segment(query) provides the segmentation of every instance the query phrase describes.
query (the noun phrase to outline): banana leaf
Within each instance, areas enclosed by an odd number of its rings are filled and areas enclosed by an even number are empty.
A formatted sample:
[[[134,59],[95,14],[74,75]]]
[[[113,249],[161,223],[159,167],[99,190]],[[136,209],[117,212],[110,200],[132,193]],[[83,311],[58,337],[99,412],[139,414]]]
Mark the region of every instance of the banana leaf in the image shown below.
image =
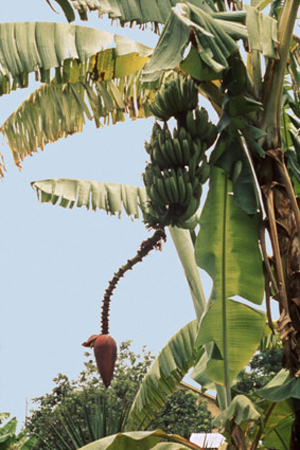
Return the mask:
[[[127,420],[127,430],[145,429],[150,424],[154,417],[156,412],[158,412],[164,404],[169,396],[176,390],[179,383],[189,370],[195,363],[201,351],[195,347],[195,340],[197,332],[197,319],[188,324],[175,334],[162,350],[144,379],[140,388],[136,396]]]
[[[277,424],[266,436],[263,440],[263,445],[267,448],[275,448],[278,450],[289,450],[289,444],[294,420],[293,416],[289,416],[284,419]]]
[[[83,180],[67,179],[51,179],[47,180],[35,181],[31,183],[32,187],[36,190],[39,201],[49,203],[71,209],[75,206],[80,207],[85,207],[94,211],[101,209],[112,215],[116,214],[120,217],[124,208],[126,215],[136,218],[140,218],[140,211],[144,212],[147,207],[147,197],[145,188],[128,185]]]
[[[7,423],[0,427],[0,450],[9,450],[10,446],[15,442],[16,437],[15,432],[16,434],[17,422],[16,418],[11,418]]]
[[[122,36],[89,28],[65,24],[37,22],[0,24],[0,95],[7,94],[13,89],[27,87],[30,73],[34,72],[37,80],[48,83],[33,93],[5,122],[0,129],[6,138],[16,164],[20,169],[20,163],[27,155],[31,155],[39,148],[43,149],[45,144],[54,142],[64,136],[82,131],[86,119],[95,121],[97,127],[101,126],[101,117],[105,123],[123,121],[127,112],[132,119],[149,115],[143,106],[144,94],[139,84],[139,72],[144,66],[152,53],[152,49]],[[4,176],[4,163],[1,155],[0,176]],[[50,81],[50,73],[55,68],[55,76]],[[146,97],[152,96],[147,92]]]
[[[251,51],[256,50],[260,51],[264,56],[274,59],[278,59],[277,46],[278,42],[277,31],[277,21],[271,17],[266,15],[259,12],[255,6],[245,5],[246,15],[246,24],[249,35],[249,42]]]
[[[220,78],[222,71],[228,66],[227,59],[230,55],[238,51],[238,46],[235,39],[247,39],[248,34],[245,26],[241,24],[232,23],[227,20],[222,20],[213,17],[213,11],[208,5],[204,3],[201,9],[191,4],[178,3],[172,10],[150,61],[146,66],[143,72],[143,79],[146,81],[153,81],[157,79],[162,71],[173,69],[183,62],[183,69],[186,70],[189,65],[184,66],[184,53],[190,43],[191,36],[194,35],[191,48],[192,53],[192,58],[195,59],[194,47],[198,49],[198,62],[200,68],[203,73],[199,73],[197,79],[203,81]],[[189,54],[186,59],[189,60]]]
[[[248,436],[252,442],[254,441],[261,440],[264,445],[268,448],[275,448],[279,450],[286,450],[285,443],[290,442],[291,428],[295,407],[294,409],[293,400],[289,399],[288,400],[277,402],[266,400],[256,400],[255,404],[263,419],[263,423],[257,423],[255,427],[252,428]],[[274,382],[284,381],[288,374],[284,371],[282,371],[269,383],[271,386]]]
[[[205,344],[208,358],[206,372],[209,379],[219,384],[226,384],[227,389],[238,374],[246,365],[255,351],[258,347],[264,331],[265,321],[265,316],[262,312],[231,298],[237,295],[256,304],[262,303],[264,292],[264,282],[262,260],[258,244],[259,221],[257,217],[250,217],[234,203],[232,192],[232,185],[226,173],[217,167],[212,167],[210,190],[200,220],[200,231],[197,237],[195,248],[196,263],[211,276],[213,281],[213,288],[206,312],[201,320],[196,344],[199,346]]]
[[[74,2],[74,0],[54,0],[61,6],[68,21],[72,21],[75,20],[74,10],[77,12],[82,20],[88,20],[88,12],[97,11],[99,16],[106,15],[111,19],[120,21],[121,25],[123,26],[128,23],[142,25],[149,23],[154,24],[154,30],[158,32],[158,25],[165,22],[172,8],[178,3],[177,0],[153,0],[149,2],[149,0],[80,0],[80,2]],[[200,2],[197,0],[189,0],[189,3],[197,5]],[[208,2],[214,7],[213,1]],[[49,3],[49,0],[45,0]]]
[[[134,432],[120,433],[98,440],[83,447],[79,450],[136,450],[137,448],[140,450],[148,450],[152,449],[159,450],[184,450],[188,448],[195,450],[201,450],[200,447],[177,435],[167,434],[162,431],[158,430],[157,431],[143,432]],[[167,442],[160,443],[162,440]]]
[[[106,124],[124,121],[126,115],[133,119],[149,116],[147,106],[143,104],[144,98],[144,92],[139,89],[139,78],[136,74],[113,81],[96,81],[92,80],[78,81],[78,77],[72,77],[72,71],[66,83],[58,83],[44,84],[26,99],[10,116],[1,127],[1,131],[6,139],[16,165],[20,168],[21,164],[25,157],[37,152],[39,148],[43,150],[45,145],[78,132],[82,132],[86,120],[93,120],[97,128]]]
[[[14,90],[18,87],[27,87],[30,73],[35,72],[37,81],[50,82],[50,69],[57,68],[56,77],[63,79],[67,74],[73,60],[80,63],[78,71],[86,75],[87,68],[91,73],[92,78],[107,80],[124,76],[124,65],[126,69],[126,75],[138,71],[153,51],[148,47],[135,42],[127,38],[106,32],[84,27],[66,24],[42,22],[12,23],[0,23],[0,95],[10,92],[11,86]]]

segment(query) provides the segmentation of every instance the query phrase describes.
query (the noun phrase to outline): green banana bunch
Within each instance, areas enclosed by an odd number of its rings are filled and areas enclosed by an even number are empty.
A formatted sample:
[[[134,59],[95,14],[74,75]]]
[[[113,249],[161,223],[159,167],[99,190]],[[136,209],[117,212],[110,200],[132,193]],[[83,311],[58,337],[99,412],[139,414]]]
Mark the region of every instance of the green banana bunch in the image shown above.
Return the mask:
[[[204,156],[204,152],[206,149],[206,143],[203,144],[197,135],[193,140],[191,135],[184,127],[174,128],[172,136],[168,127],[167,123],[165,123],[162,128],[159,124],[155,124],[150,142],[151,143],[145,142],[145,148],[151,158],[151,162],[158,165],[161,170],[170,168],[183,167],[188,165],[192,162],[195,167],[199,165]]]
[[[197,89],[191,80],[178,75],[166,83],[156,96],[160,110],[164,112],[164,124],[160,125],[157,121],[154,125],[150,141],[145,143],[146,150],[150,156],[151,162],[147,164],[143,176],[147,194],[149,199],[147,211],[144,215],[144,219],[148,227],[157,228],[173,225],[185,227],[188,222],[194,217],[199,207],[203,184],[209,177],[210,169],[205,152],[216,139],[217,129],[209,120],[208,114],[204,108],[196,108],[197,102]],[[171,133],[166,121],[170,114],[176,116],[175,112],[184,107],[185,114],[177,118],[178,124]],[[193,95],[196,100],[192,103]]]
[[[193,111],[187,111],[186,122],[186,127],[193,139],[197,137],[201,138],[201,142],[206,144],[206,149],[210,147],[214,142],[217,136],[217,128],[209,119],[208,114],[205,108],[200,108],[202,109],[197,108],[194,113]]]
[[[152,131],[152,135],[149,143],[145,141],[145,148],[149,155],[153,164],[157,164],[161,170],[170,167],[178,165],[175,153],[174,153],[172,136],[166,122],[162,128],[158,123],[155,123]]]
[[[161,87],[155,96],[154,102],[149,105],[149,107],[152,113],[158,120],[167,121],[173,116],[175,117],[180,113],[195,109],[197,107],[198,99],[198,89],[196,84],[191,77],[184,77],[183,75],[175,74],[174,73],[173,78],[167,80]]]
[[[198,199],[197,205],[199,205],[200,198],[202,191],[202,185],[197,177],[191,178],[188,169],[180,167],[160,170],[158,165],[149,163],[146,167],[144,175],[144,180],[147,194],[150,199],[150,204],[152,208],[152,215],[164,214],[166,220],[166,224],[176,224],[183,217],[185,222],[187,216],[188,218],[191,210],[193,215],[196,204],[194,199]]]

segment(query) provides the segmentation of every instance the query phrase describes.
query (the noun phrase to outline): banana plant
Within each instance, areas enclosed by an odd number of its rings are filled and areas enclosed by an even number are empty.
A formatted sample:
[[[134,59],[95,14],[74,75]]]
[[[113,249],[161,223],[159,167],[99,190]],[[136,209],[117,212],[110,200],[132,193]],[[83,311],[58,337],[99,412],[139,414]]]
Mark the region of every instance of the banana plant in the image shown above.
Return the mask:
[[[76,9],[81,19],[87,20],[89,11],[95,10],[121,23],[142,26],[152,23],[154,32],[161,32],[154,50],[122,38],[71,25],[47,24],[46,35],[40,25],[3,24],[0,31],[4,39],[0,49],[1,73],[1,93],[7,93],[13,88],[26,86],[29,73],[34,71],[43,83],[0,127],[10,146],[16,164],[49,142],[82,130],[85,116],[96,123],[122,120],[126,112],[132,118],[154,115],[162,125],[155,124],[151,140],[146,147],[150,158],[144,177],[146,189],[66,180],[47,180],[33,183],[42,200],[66,207],[81,206],[103,209],[112,214],[120,213],[123,207],[127,214],[137,217],[139,209],[147,226],[156,229],[169,226],[187,277],[195,307],[197,326],[192,339],[185,338],[186,330],[168,343],[138,394],[129,417],[130,426],[137,429],[147,425],[151,417],[150,411],[161,407],[167,393],[176,388],[176,381],[194,366],[193,378],[205,389],[214,386],[222,412],[217,424],[223,427],[232,448],[256,450],[261,439],[266,447],[288,445],[290,449],[298,449],[300,440],[300,411],[297,394],[300,369],[300,286],[299,282],[300,252],[300,220],[297,197],[300,181],[298,131],[300,127],[299,88],[299,39],[294,33],[299,4],[297,0],[280,2],[265,0],[244,6],[237,0],[228,5],[221,0],[179,2],[166,0],[155,1],[150,5],[143,1],[90,1],[56,0],[70,22],[74,20]],[[280,316],[276,326],[283,343],[285,354],[283,375],[269,388],[257,395],[265,405],[260,408],[260,400],[236,396],[234,386],[236,378],[257,348],[264,332],[265,317],[259,306],[265,296],[268,325],[273,329],[270,304],[272,298],[278,303]],[[186,89],[185,82],[175,90],[173,81],[180,78],[192,80],[197,89],[197,98],[206,97],[218,115],[217,134],[208,138],[199,118],[205,114],[192,102],[185,101],[193,92]],[[209,300],[205,301],[196,264],[212,277],[213,287]],[[189,447],[191,443],[159,444],[152,434],[143,434],[145,448],[164,446],[171,448]],[[200,232],[194,219],[197,215],[202,186],[207,181],[209,185],[207,198],[200,219]],[[117,436],[110,441],[91,444],[92,449],[112,448],[121,438],[132,445],[131,436]],[[288,402],[290,408],[283,423],[271,413],[279,402]],[[172,136],[168,127],[170,116],[178,122]],[[55,68],[55,78],[50,80],[50,68]],[[267,235],[271,243],[271,256],[267,249]],[[265,432],[271,421],[273,429]],[[262,12],[268,5],[269,13]],[[45,0],[54,8],[53,2]]]
[[[36,436],[28,436],[26,429],[19,433],[16,433],[17,427],[17,421],[15,417],[9,420],[10,414],[8,413],[0,413],[0,425],[1,423],[0,432],[0,450],[31,450],[34,448],[36,441]],[[2,424],[2,421],[8,419],[7,423]]]

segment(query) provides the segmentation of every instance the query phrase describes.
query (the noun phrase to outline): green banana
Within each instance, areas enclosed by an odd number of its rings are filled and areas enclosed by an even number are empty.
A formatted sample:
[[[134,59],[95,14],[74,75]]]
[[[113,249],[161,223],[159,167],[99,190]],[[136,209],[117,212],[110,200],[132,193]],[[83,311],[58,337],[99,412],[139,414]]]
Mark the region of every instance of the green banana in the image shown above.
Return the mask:
[[[190,158],[189,165],[188,163],[189,169],[189,175],[191,182],[195,176],[196,167],[196,156],[194,153]]]
[[[187,132],[185,128],[183,127],[179,127],[178,133],[178,137],[179,141],[183,141],[181,140],[186,139],[187,135]]]
[[[160,130],[159,134],[158,135],[158,143],[160,147],[161,148],[162,148],[165,142],[165,138],[166,138],[164,130]]]
[[[154,102],[160,110],[164,112],[164,121],[167,121],[172,115],[172,110],[169,106],[166,101],[165,94],[165,86],[163,85],[160,90],[155,96],[155,100]]]
[[[174,153],[177,163],[178,166],[183,166],[184,164],[184,159],[181,146],[179,141],[178,138],[174,138],[173,141],[173,145]]]
[[[184,77],[183,77],[179,75],[176,80],[176,86],[177,94],[182,108],[183,107],[186,105],[182,104],[184,100],[183,89]]]
[[[179,198],[180,198],[178,189],[177,184],[177,178],[176,174],[172,175],[171,175],[169,179],[170,179],[170,186],[172,191],[174,202],[175,203],[179,203]]]
[[[169,199],[167,193],[165,189],[164,183],[162,178],[158,178],[157,180],[156,187],[157,185],[157,190],[162,200],[163,202],[164,200],[165,205],[168,205],[169,203]]]
[[[165,134],[165,139],[172,139],[172,136],[168,126],[167,123],[164,123],[163,130],[164,136]]]
[[[203,161],[203,163],[200,169],[200,173],[199,178],[200,183],[204,184],[206,182],[210,175],[210,165],[205,161]]]
[[[164,154],[165,158],[168,158],[168,162],[169,162],[168,166],[176,166],[177,164],[176,156],[174,150],[174,144],[173,140],[168,138],[167,140],[166,138],[164,149]]]
[[[195,123],[194,115],[192,110],[188,110],[187,112],[186,119],[186,128],[187,130],[191,135],[194,138],[196,134],[196,130]]]
[[[162,95],[158,92],[155,97],[154,102],[149,104],[149,108],[153,115],[159,120],[165,121],[169,120],[170,116],[170,112],[167,108],[162,99]]]
[[[190,147],[192,147],[193,139],[191,135],[188,131],[187,129],[186,132],[186,138],[188,142]]]
[[[202,191],[202,186],[198,178],[196,177],[195,176],[192,182],[193,194],[194,197],[198,197],[200,198]]]
[[[203,157],[204,154],[202,150],[202,145],[201,140],[197,137],[193,142],[192,146],[193,150],[193,154],[195,154],[195,161],[197,166],[198,166],[200,162]]]
[[[180,142],[183,156],[183,165],[188,165],[190,160],[191,156],[190,146],[188,140],[185,138]]]
[[[179,203],[182,204],[184,203],[186,196],[186,187],[184,182],[182,170],[185,170],[180,167],[178,167],[176,171],[177,178],[177,182],[179,194]]]
[[[182,169],[183,180],[186,186],[190,181],[189,174],[187,169],[185,168]]]
[[[193,196],[193,190],[192,185],[190,181],[186,181],[188,182],[185,182],[186,192],[185,198],[183,202],[182,203],[183,205],[188,206]]]
[[[207,133],[205,139],[204,139],[207,145],[207,148],[211,147],[211,145],[215,142],[217,135],[217,127],[211,123],[209,123],[208,126]]]
[[[153,150],[152,155],[152,159],[154,163],[157,163],[160,169],[164,169],[164,168],[168,167],[168,161],[165,160],[163,152],[161,150],[160,146],[156,146]]]
[[[180,83],[180,87],[181,95],[184,100],[184,109],[187,110],[189,109],[190,99],[190,89],[189,82],[188,78],[185,78],[181,77]]]
[[[214,142],[217,136],[217,128],[213,123],[209,121],[209,119],[207,111],[203,108],[196,110],[196,132],[198,136],[199,136],[202,142],[205,141],[207,145],[208,149]]]
[[[158,133],[160,132],[161,128],[161,126],[156,122],[155,122],[152,129],[152,132],[150,140],[150,145],[152,145],[153,146],[158,137]]]
[[[176,199],[174,198],[172,188],[171,190],[171,185],[168,171],[166,170],[164,170],[164,174],[163,181],[166,193],[169,201],[168,203],[171,204],[176,203]]]
[[[199,136],[201,140],[204,140],[203,137],[207,132],[207,126],[209,122],[208,119],[208,114],[205,108],[200,108],[202,109],[197,108],[195,112],[196,119],[195,120],[196,130],[197,136]]]
[[[166,102],[169,106],[172,111],[172,115],[178,111],[179,109],[180,111],[180,103],[178,98],[176,89],[174,87],[174,83],[172,82],[170,82],[165,91],[165,94]]]
[[[198,102],[198,88],[195,82],[191,79],[190,80],[189,86],[190,90],[190,104],[189,108],[192,109],[196,109]]]
[[[200,199],[196,198],[197,197],[192,197],[186,210],[181,216],[179,222],[179,226],[180,224],[180,223],[184,223],[187,220],[194,215],[198,208],[199,207]]]
[[[145,171],[143,175],[144,181],[146,188],[149,185],[153,184],[154,176],[152,168],[152,164],[147,164],[145,168]]]
[[[151,144],[146,141],[145,140],[144,147],[145,149],[148,154],[151,155],[152,149],[152,148]]]
[[[153,202],[155,204],[161,206],[166,206],[167,203],[164,200],[158,191],[157,186],[153,184],[147,190],[148,195]]]

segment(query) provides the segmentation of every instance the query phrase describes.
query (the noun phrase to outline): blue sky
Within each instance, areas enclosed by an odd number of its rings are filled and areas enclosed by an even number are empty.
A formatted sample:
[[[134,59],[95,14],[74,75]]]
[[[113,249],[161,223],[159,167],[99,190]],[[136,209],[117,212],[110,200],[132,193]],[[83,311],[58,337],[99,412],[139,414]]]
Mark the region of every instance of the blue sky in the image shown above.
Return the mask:
[[[133,222],[125,216],[120,220],[100,212],[88,212],[84,209],[69,210],[38,203],[29,182],[40,179],[62,177],[96,180],[142,185],[141,177],[147,157],[144,147],[144,140],[149,138],[153,121],[149,120],[130,122],[96,130],[92,123],[87,124],[83,133],[47,146],[45,150],[24,161],[21,174],[14,166],[5,141],[0,151],[4,154],[7,172],[0,186],[1,222],[1,249],[0,356],[1,360],[0,383],[0,411],[9,412],[23,422],[25,412],[25,401],[40,396],[51,390],[53,386],[52,380],[59,372],[75,378],[83,366],[85,349],[81,345],[90,335],[99,332],[100,310],[103,293],[112,275],[127,259],[135,254],[142,240],[149,236],[140,220]],[[172,242],[170,238],[162,251],[153,253],[122,279],[112,301],[110,332],[118,342],[128,339],[133,340],[135,350],[139,351],[144,344],[156,354],[176,331],[195,317],[188,288]],[[65,21],[63,15],[55,15],[44,0],[10,0],[1,11],[1,21]],[[30,90],[16,92],[1,98],[0,123],[27,97],[35,86],[33,82]],[[114,32],[132,37],[149,45],[154,45],[156,38],[151,32],[116,28]],[[110,31],[110,25],[93,14],[89,22],[80,24]],[[209,282],[204,285],[209,292]]]

